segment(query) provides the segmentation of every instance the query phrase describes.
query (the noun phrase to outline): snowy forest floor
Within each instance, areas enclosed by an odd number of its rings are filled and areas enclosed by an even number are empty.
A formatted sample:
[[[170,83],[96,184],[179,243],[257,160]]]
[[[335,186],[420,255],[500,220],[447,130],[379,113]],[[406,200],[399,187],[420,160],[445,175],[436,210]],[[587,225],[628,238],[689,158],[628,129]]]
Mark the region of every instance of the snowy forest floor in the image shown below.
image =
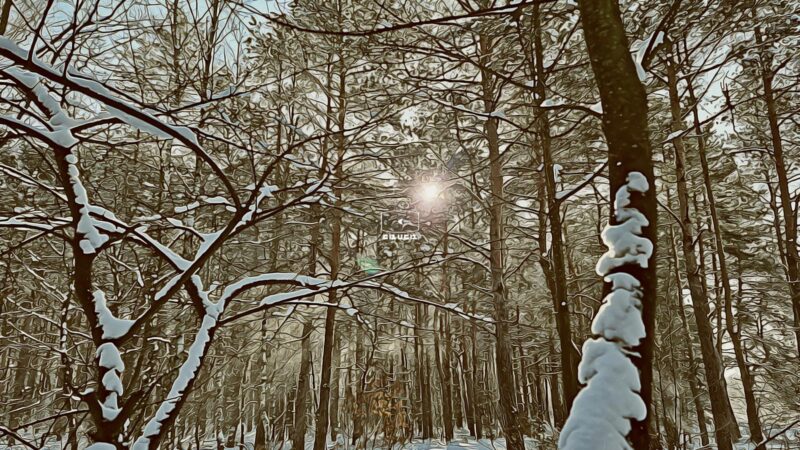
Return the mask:
[[[477,440],[469,435],[468,429],[456,429],[454,433],[454,439],[448,443],[443,439],[432,439],[428,440],[414,439],[409,443],[393,445],[393,450],[506,450],[505,438],[491,439],[486,438]],[[356,450],[357,447],[344,442],[335,443],[329,440],[327,448],[331,450]],[[536,440],[525,437],[526,450],[537,450],[541,448]],[[365,450],[386,450],[379,443],[368,442]],[[303,450],[313,450],[313,436],[309,434]],[[274,446],[271,450],[291,450],[292,446],[291,441],[286,441],[282,447]],[[246,449],[252,449],[252,436],[246,436],[245,440],[249,445]]]
[[[469,431],[462,429],[457,429],[453,440],[448,443],[441,439],[433,439],[429,440],[415,439],[407,443],[394,445],[391,450],[506,450],[505,438],[490,439],[486,438],[477,440],[469,436]],[[768,450],[800,450],[800,430],[792,430],[767,444]],[[551,450],[556,448],[555,443],[552,437],[548,437],[542,442],[526,437],[525,442],[526,450]],[[230,447],[221,447],[227,450],[253,450],[254,444],[255,432],[245,433],[245,442],[244,447],[240,444]],[[337,443],[328,440],[327,450],[356,450],[357,447],[341,440]],[[281,442],[273,442],[269,450],[291,450],[293,443],[289,440]],[[200,450],[215,450],[219,448],[215,439],[211,438],[203,442]],[[61,442],[54,440],[45,446],[41,450],[60,450],[64,448]],[[0,442],[0,450],[23,450],[27,448],[20,445],[9,446],[7,442]],[[365,450],[388,450],[375,441],[367,443]],[[735,446],[735,450],[751,450],[755,447],[751,443],[742,442]],[[686,450],[692,450],[712,449],[716,447],[702,446],[698,444],[688,444]],[[313,435],[308,435],[303,450],[313,450]],[[79,448],[85,448],[89,443],[79,443]],[[598,446],[596,450],[602,450],[603,446]],[[184,448],[196,448],[192,445]]]
[[[456,429],[454,435],[454,439],[448,443],[441,439],[433,439],[429,440],[415,439],[408,443],[395,445],[392,450],[506,450],[505,438],[491,439],[486,438],[477,440],[469,436],[468,430]],[[232,447],[222,447],[226,450],[250,450],[254,449],[255,432],[245,433],[245,442],[244,446],[238,443]],[[341,435],[338,444],[329,440],[327,446],[328,450],[356,450],[357,447],[341,440]],[[293,443],[289,440],[281,442],[272,442],[269,450],[291,450]],[[530,438],[525,438],[526,450],[534,450],[545,449],[550,447],[540,447],[536,441]],[[202,450],[216,450],[218,445],[215,439],[211,438],[204,441],[202,445]],[[8,442],[0,442],[0,450],[25,450],[26,446],[18,445],[9,446]],[[42,450],[60,450],[64,448],[58,440],[54,440],[42,448]],[[375,442],[368,442],[365,450],[387,450]],[[307,435],[304,450],[313,450],[313,435]],[[85,448],[89,443],[79,443],[79,448]],[[191,448],[195,449],[193,442]]]

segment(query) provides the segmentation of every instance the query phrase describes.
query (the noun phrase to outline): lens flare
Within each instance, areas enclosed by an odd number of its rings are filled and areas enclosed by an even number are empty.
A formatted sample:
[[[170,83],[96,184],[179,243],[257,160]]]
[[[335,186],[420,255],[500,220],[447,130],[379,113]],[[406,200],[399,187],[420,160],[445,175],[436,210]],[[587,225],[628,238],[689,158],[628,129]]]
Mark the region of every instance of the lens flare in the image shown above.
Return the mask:
[[[426,203],[430,203],[435,201],[440,195],[442,190],[438,183],[433,182],[429,182],[422,185],[419,190],[419,195],[421,200]]]

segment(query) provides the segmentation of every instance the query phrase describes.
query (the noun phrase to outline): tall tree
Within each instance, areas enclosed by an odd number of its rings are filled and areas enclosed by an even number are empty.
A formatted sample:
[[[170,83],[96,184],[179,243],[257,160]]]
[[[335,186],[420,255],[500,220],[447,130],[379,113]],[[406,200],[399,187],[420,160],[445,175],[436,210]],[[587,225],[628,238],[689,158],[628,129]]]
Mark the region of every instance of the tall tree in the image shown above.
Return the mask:
[[[622,317],[613,317],[603,324],[598,313],[592,328],[594,332],[602,336],[601,341],[590,341],[601,353],[587,354],[592,348],[585,345],[583,360],[586,366],[581,377],[590,384],[576,399],[559,443],[562,449],[589,449],[596,445],[592,432],[602,433],[604,428],[594,428],[587,414],[591,414],[591,402],[601,400],[592,396],[593,378],[597,377],[596,384],[610,381],[608,377],[630,377],[630,371],[613,350],[603,350],[610,340],[633,350],[630,356],[638,374],[620,387],[638,394],[633,396],[624,392],[611,395],[627,395],[610,415],[604,432],[618,432],[624,437],[613,446],[625,449],[624,436],[629,433],[630,444],[637,450],[651,449],[650,418],[653,399],[653,356],[655,339],[656,283],[655,245],[657,241],[655,183],[649,131],[647,97],[633,62],[618,2],[614,0],[580,0],[579,5],[586,46],[603,108],[603,130],[608,148],[609,188],[617,196],[611,206],[612,214],[604,239],[609,245],[608,259],[598,262],[598,273],[606,274],[607,305],[613,305],[618,292],[628,303],[616,303],[634,317],[632,322],[613,323]],[[592,369],[592,358],[601,358],[609,354],[608,367],[596,360]],[[631,425],[619,423],[629,419],[633,419]],[[583,393],[586,402],[578,402]],[[632,310],[640,310],[640,318]],[[602,393],[605,386],[597,389]]]

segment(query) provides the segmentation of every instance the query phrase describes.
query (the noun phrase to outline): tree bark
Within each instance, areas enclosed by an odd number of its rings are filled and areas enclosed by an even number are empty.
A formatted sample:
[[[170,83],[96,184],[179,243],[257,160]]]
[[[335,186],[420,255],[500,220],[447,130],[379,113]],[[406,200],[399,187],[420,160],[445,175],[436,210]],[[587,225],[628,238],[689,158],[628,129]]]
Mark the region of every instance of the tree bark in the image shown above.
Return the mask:
[[[483,406],[480,399],[481,395],[479,388],[478,349],[478,336],[476,320],[471,318],[471,348],[472,390],[473,408],[475,428],[475,436],[478,440],[483,437]],[[473,299],[472,311],[474,315],[477,313],[476,301]]]
[[[671,255],[674,266],[674,274],[676,282],[678,312],[681,320],[682,329],[687,352],[687,356],[689,367],[687,379],[692,397],[692,402],[694,407],[700,433],[702,446],[707,446],[709,443],[709,436],[706,422],[705,411],[700,395],[700,391],[697,382],[698,376],[693,344],[691,338],[692,334],[690,330],[683,303],[682,285],[678,260],[678,256],[673,228],[670,226],[670,241]]]
[[[507,298],[504,280],[505,273],[504,266],[503,205],[504,201],[502,168],[503,164],[499,149],[498,122],[497,117],[489,117],[484,124],[489,151],[490,191],[491,195],[490,210],[490,271],[492,302],[494,307],[495,329],[495,360],[499,397],[498,409],[500,422],[505,436],[508,450],[524,450],[524,444],[517,420],[513,364],[511,354],[510,335],[508,321]],[[494,79],[489,71],[481,69],[481,77],[484,111],[494,111],[496,105]],[[492,39],[483,33],[479,41],[481,58],[485,60],[492,52],[493,46]]]
[[[334,340],[331,367],[331,372],[329,414],[329,430],[331,440],[335,442],[339,431],[339,409],[340,399],[339,395],[340,383],[340,373],[339,369],[341,358],[341,350],[340,346],[341,332],[334,326]]]
[[[705,375],[710,397],[717,445],[721,450],[732,449],[732,444],[735,439],[732,427],[736,427],[736,420],[729,414],[730,406],[721,358],[714,345],[715,340],[713,328],[708,318],[710,311],[703,287],[704,281],[701,277],[694,249],[695,242],[689,208],[689,197],[686,178],[685,161],[685,151],[682,138],[679,136],[671,141],[674,149],[678,208],[678,214],[680,221],[681,245],[687,281],[694,310],[694,315],[701,347],[701,353],[705,370]],[[673,131],[682,130],[681,109],[678,94],[676,70],[671,60],[667,62],[667,75]]]
[[[431,439],[433,436],[433,424],[430,384],[426,376],[428,364],[428,359],[425,352],[424,337],[421,329],[426,325],[426,307],[419,303],[415,305],[415,325],[414,329],[415,337],[415,366],[419,420],[419,425],[422,439]],[[421,284],[417,275],[417,285]]]
[[[302,328],[301,359],[296,390],[292,436],[292,450],[303,450],[305,445],[305,439],[307,428],[308,400],[310,388],[311,348],[311,342],[310,335],[314,329],[310,319],[306,319]]]
[[[631,207],[639,210],[648,220],[649,226],[643,229],[643,236],[653,243],[653,253],[646,268],[630,264],[620,267],[616,271],[629,273],[641,283],[643,293],[642,316],[647,336],[633,350],[638,356],[631,357],[640,374],[641,388],[640,394],[647,408],[647,415],[643,421],[632,421],[632,430],[628,437],[636,450],[649,450],[651,446],[650,425],[650,414],[652,406],[653,357],[657,292],[656,281],[657,216],[651,145],[649,139],[647,99],[643,84],[639,79],[630,54],[630,48],[618,3],[614,0],[578,0],[584,34],[591,65],[600,94],[603,111],[603,128],[609,151],[608,163],[610,192],[614,193],[627,183],[628,173],[636,171],[642,173],[650,185],[648,191],[640,195],[631,195]],[[611,223],[616,224],[612,210]]]
[[[564,395],[563,404],[569,410],[578,391],[577,368],[579,357],[572,343],[570,313],[568,301],[567,282],[560,203],[556,197],[556,188],[555,165],[552,154],[549,116],[547,110],[540,108],[536,114],[537,143],[541,153],[544,176],[543,179],[547,217],[551,241],[549,259],[543,253],[539,260],[547,277],[549,274],[550,281],[548,285],[552,297],[556,327],[560,348],[561,374]],[[544,61],[539,9],[539,5],[534,5],[534,58],[536,106],[541,105],[546,98],[546,91]],[[547,246],[546,231],[541,229],[539,242],[542,253]]]
[[[442,423],[445,440],[448,442],[453,439],[453,413],[452,402],[451,369],[449,365],[448,350],[442,351],[442,345],[440,335],[447,337],[444,322],[445,318],[437,313],[439,325],[438,332],[434,334],[435,361],[442,391],[441,395]],[[436,318],[433,319],[436,323]]]
[[[476,414],[474,381],[473,377],[474,373],[470,361],[469,355],[470,355],[466,337],[461,339],[461,357],[462,375],[465,385],[465,412],[467,424],[471,436],[478,438],[476,423]]]
[[[258,411],[259,411],[256,421],[256,434],[254,444],[254,450],[267,450],[267,426],[268,404],[267,390],[268,376],[268,364],[270,353],[269,347],[266,342],[268,312],[265,311],[261,320],[260,361],[261,365],[260,370],[260,379],[258,395],[259,399]]]
[[[714,237],[724,301],[725,320],[726,330],[731,340],[737,366],[739,370],[745,398],[748,426],[750,433],[750,441],[757,444],[763,440],[763,434],[754,391],[754,380],[747,362],[741,340],[741,330],[734,326],[736,319],[733,313],[732,304],[732,292],[724,249],[724,243],[720,226],[706,152],[705,141],[702,133],[696,99],[690,82],[688,87],[689,99],[693,107],[694,130],[696,135],[705,189]],[[756,445],[756,450],[765,450],[765,444]]]
[[[800,256],[797,241],[797,217],[792,209],[792,193],[789,182],[783,150],[783,142],[778,121],[778,115],[773,86],[774,74],[772,68],[772,56],[764,52],[761,57],[761,77],[764,93],[764,98],[767,108],[767,116],[772,146],[772,155],[778,180],[778,192],[780,200],[780,208],[784,221],[784,237],[787,279],[792,302],[797,358],[800,358]],[[760,48],[763,40],[760,27],[756,26],[755,31],[756,41]]]
[[[328,433],[331,384],[331,373],[335,332],[335,324],[336,308],[331,306],[326,309],[321,372],[320,377],[319,403],[316,415],[316,426],[313,450],[324,450],[326,445],[326,437]],[[347,79],[347,71],[341,58],[338,64],[338,89],[336,125],[338,129],[335,139],[336,152],[337,156],[334,174],[337,181],[342,180],[344,175],[343,168],[343,160],[346,148],[345,130],[347,91],[346,85]],[[339,182],[334,190],[336,207],[332,212],[331,229],[331,245],[329,261],[330,265],[330,279],[335,280],[339,275],[341,263],[340,249],[342,229],[342,214],[340,208],[342,204],[341,197],[343,193]],[[338,303],[338,294],[336,290],[330,290],[328,297],[328,303],[334,305]],[[331,105],[328,101],[327,112],[328,120],[326,124],[330,129]],[[319,177],[325,176],[321,168]],[[323,148],[323,152],[327,152],[327,148]]]

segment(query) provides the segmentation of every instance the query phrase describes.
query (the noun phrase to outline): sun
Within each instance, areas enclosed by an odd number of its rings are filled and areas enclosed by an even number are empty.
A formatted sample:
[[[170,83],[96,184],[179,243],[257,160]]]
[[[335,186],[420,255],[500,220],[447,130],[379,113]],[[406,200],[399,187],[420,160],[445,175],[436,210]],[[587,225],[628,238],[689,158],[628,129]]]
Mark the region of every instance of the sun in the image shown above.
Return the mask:
[[[436,200],[440,195],[442,191],[441,187],[438,183],[434,182],[429,182],[422,185],[419,190],[419,195],[421,200],[426,203],[430,203]]]

